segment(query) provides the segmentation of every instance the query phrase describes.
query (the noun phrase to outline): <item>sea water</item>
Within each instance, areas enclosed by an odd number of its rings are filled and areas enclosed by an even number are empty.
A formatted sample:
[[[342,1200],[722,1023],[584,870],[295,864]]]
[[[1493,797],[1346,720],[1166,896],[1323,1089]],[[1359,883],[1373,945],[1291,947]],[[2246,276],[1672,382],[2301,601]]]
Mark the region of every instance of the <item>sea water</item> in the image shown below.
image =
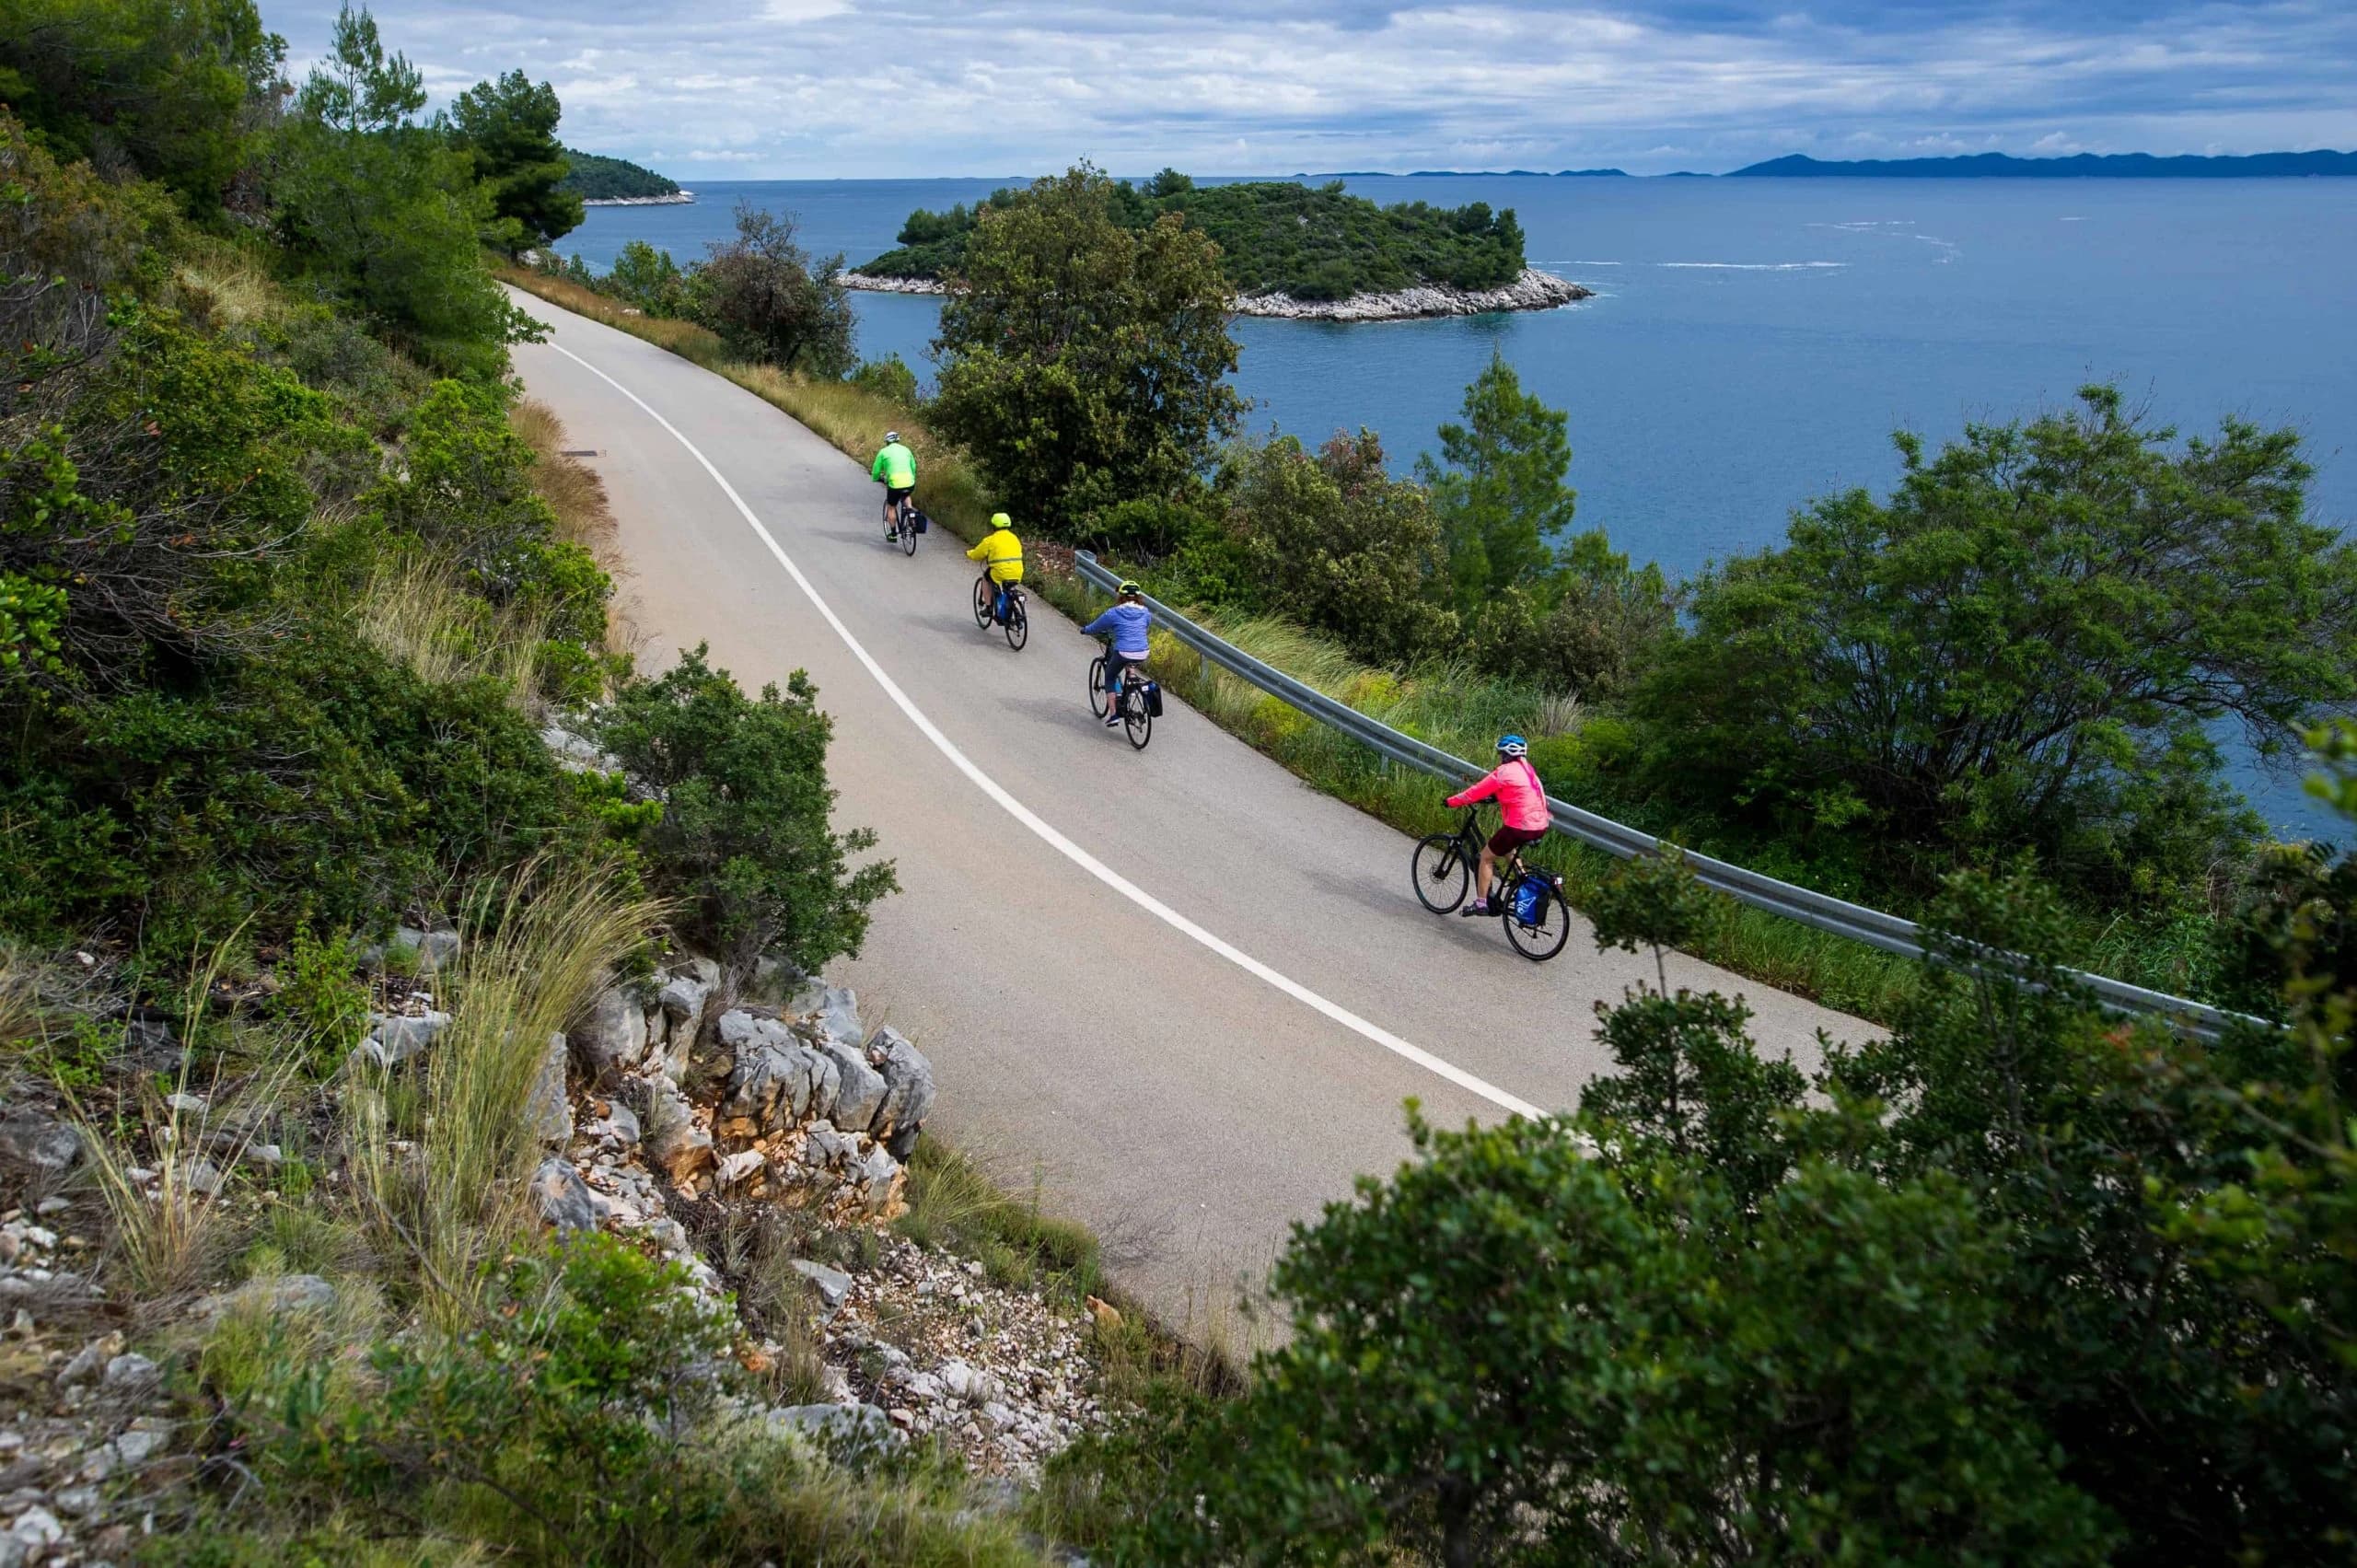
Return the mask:
[[[2154,421],[2205,434],[2227,415],[2300,429],[2316,470],[2311,515],[2340,527],[2357,513],[2357,180],[1640,180],[1474,176],[1349,179],[1351,190],[1378,202],[1484,203],[1517,211],[1532,263],[1590,285],[1596,297],[1557,312],[1352,325],[1239,319],[1237,386],[1256,401],[1250,423],[1317,441],[1340,429],[1373,428],[1403,470],[1456,412],[1465,385],[1496,352],[1514,365],[1527,389],[1569,412],[1579,526],[1606,528],[1618,547],[1678,575],[1779,541],[1792,509],[1852,485],[1886,491],[1899,471],[1889,432],[1903,426],[1938,444],[1972,421],[2005,420],[2065,402],[2084,381],[2113,380]],[[909,210],[975,201],[1008,180],[706,183],[692,206],[598,208],[558,248],[603,269],[631,238],[668,249],[684,263],[730,231],[737,200],[796,215],[806,247],[857,263],[888,248]],[[861,354],[898,353],[926,377],[939,306],[929,297],[856,294]],[[2296,778],[2243,759],[2235,779],[2280,831],[2347,835],[2301,796]]]

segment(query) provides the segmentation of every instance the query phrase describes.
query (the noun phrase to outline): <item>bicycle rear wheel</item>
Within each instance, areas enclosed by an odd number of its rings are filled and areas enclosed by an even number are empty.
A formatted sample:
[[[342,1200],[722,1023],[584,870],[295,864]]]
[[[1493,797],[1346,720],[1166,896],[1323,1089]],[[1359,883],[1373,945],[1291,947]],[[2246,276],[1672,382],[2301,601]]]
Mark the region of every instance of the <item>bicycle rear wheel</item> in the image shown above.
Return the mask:
[[[988,629],[992,621],[993,608],[993,596],[987,576],[976,580],[973,598],[973,613],[978,628]]]
[[[1088,692],[1092,712],[1100,718],[1105,715],[1108,699],[1105,679],[1106,659],[1101,655],[1092,659],[1088,672]]]
[[[1143,750],[1150,741],[1153,719],[1144,692],[1132,684],[1125,690],[1122,703],[1122,714],[1126,735],[1133,749]]]
[[[1455,834],[1433,834],[1421,841],[1411,854],[1411,877],[1417,896],[1425,908],[1436,913],[1447,913],[1461,907],[1469,887],[1469,873]]]
[[[1550,877],[1527,872],[1515,887],[1504,893],[1503,922],[1509,943],[1524,957],[1534,961],[1544,961],[1560,954],[1569,938],[1572,922],[1571,912]],[[1534,901],[1534,920],[1527,923],[1518,918],[1514,911],[1527,889]]]
[[[1005,636],[1010,648],[1020,651],[1028,642],[1028,616],[1020,595],[1010,595],[1008,610],[1004,627]]]
[[[917,536],[913,520],[904,506],[898,517],[896,528],[900,545],[905,555],[912,557],[917,548]]]

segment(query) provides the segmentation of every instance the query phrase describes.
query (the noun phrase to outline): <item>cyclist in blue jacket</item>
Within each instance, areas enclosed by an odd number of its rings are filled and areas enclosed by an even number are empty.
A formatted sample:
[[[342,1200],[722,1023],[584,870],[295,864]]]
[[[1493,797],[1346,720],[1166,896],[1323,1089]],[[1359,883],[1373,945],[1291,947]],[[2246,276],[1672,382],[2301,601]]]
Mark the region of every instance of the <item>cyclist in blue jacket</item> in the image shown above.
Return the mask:
[[[1151,617],[1139,585],[1133,581],[1122,582],[1115,603],[1082,629],[1087,635],[1110,635],[1111,646],[1106,656],[1105,680],[1109,700],[1104,726],[1114,729],[1121,725],[1120,705],[1121,672],[1133,664],[1143,669],[1149,654],[1148,629]]]

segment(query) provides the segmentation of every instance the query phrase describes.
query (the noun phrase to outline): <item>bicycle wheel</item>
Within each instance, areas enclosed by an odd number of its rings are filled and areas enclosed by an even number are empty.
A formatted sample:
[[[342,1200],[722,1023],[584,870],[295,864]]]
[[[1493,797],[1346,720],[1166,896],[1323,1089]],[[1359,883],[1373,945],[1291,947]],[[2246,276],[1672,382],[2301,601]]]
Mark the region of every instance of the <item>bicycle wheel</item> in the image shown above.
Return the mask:
[[[1099,656],[1092,659],[1088,672],[1088,685],[1089,700],[1093,714],[1101,718],[1105,715],[1108,697],[1105,683],[1106,658]]]
[[[1012,649],[1021,651],[1028,640],[1028,617],[1021,596],[1011,596],[1004,628],[1005,639]]]
[[[1571,911],[1549,877],[1527,873],[1504,895],[1503,922],[1509,943],[1524,957],[1534,961],[1544,961],[1560,954],[1568,940],[1572,923]],[[1513,912],[1525,889],[1529,889],[1535,900],[1535,920],[1526,923]]]
[[[1123,696],[1122,714],[1126,735],[1133,749],[1143,750],[1150,741],[1153,721],[1144,692],[1132,685],[1126,690]]]
[[[1461,907],[1469,887],[1469,872],[1455,834],[1433,834],[1421,841],[1411,854],[1411,877],[1419,901],[1434,913],[1447,913]]]
[[[973,613],[978,628],[988,629],[992,622],[993,608],[993,597],[987,577],[977,578],[973,598]]]
[[[912,519],[904,507],[900,514],[897,522],[897,532],[904,555],[912,557],[917,548],[917,535]]]

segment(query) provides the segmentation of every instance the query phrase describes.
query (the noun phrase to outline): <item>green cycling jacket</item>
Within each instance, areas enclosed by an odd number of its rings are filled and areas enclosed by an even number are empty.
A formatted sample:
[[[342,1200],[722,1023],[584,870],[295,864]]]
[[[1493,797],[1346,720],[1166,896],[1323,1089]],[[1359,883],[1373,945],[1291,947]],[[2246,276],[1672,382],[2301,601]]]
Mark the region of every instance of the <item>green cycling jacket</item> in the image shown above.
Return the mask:
[[[871,478],[879,480],[891,489],[911,489],[916,482],[916,461],[913,452],[903,443],[888,444],[878,451],[871,467]]]

